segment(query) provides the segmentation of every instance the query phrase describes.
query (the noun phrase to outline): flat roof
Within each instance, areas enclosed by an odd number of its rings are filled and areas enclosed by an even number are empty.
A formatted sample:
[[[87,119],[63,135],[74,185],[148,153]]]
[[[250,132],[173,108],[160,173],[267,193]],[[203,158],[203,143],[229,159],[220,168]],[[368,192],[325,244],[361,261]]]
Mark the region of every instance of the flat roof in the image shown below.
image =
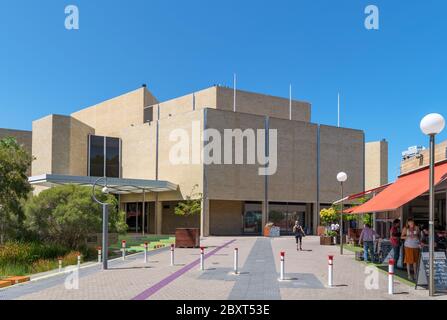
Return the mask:
[[[178,185],[168,181],[162,180],[129,179],[127,178],[116,178],[106,177],[108,178],[102,179],[98,182],[98,186],[102,186],[106,185],[110,189],[110,193],[117,194],[143,193],[144,192],[159,192],[174,191],[178,189]],[[29,183],[32,185],[51,187],[56,185],[73,184],[88,186],[91,186],[101,177],[83,176],[59,175],[55,174],[42,174],[44,175],[33,176],[28,178]]]

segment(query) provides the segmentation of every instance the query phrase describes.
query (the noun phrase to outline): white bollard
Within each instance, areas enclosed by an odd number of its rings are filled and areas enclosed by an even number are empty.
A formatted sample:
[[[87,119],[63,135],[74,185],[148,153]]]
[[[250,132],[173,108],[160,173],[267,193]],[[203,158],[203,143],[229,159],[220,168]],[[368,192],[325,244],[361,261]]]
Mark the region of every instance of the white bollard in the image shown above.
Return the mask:
[[[102,259],[102,252],[101,247],[98,247],[98,263],[101,263]]]
[[[173,266],[174,266],[174,244],[171,244],[170,251],[170,265]]]
[[[204,264],[204,247],[200,247],[200,270],[203,271],[205,269]]]
[[[238,248],[235,248],[234,251],[234,274],[238,274]]]
[[[280,264],[280,280],[285,280],[285,275],[284,277],[285,271],[285,252],[281,251],[283,252],[280,252],[280,259],[281,257]]]
[[[81,255],[78,255],[77,258],[77,267],[80,268],[81,262]]]
[[[389,295],[393,295],[394,293],[394,263],[395,263],[394,259],[389,259],[389,263],[388,280],[388,293]]]
[[[122,240],[122,260],[125,260],[126,250],[126,240]]]
[[[328,285],[329,287],[333,287],[333,255],[329,255],[328,258]]]
[[[59,258],[58,261],[59,272],[62,272],[62,258]]]
[[[147,257],[148,249],[148,242],[145,242],[144,245],[144,263],[147,263],[148,261],[148,255]]]

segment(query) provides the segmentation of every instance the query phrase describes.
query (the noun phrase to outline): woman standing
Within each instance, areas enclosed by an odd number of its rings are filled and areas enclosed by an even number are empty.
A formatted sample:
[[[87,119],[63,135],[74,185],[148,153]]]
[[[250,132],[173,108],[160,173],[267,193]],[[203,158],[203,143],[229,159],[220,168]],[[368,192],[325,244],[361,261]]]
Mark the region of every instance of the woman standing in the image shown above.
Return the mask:
[[[297,250],[302,250],[302,237],[305,236],[305,233],[301,225],[300,225],[298,220],[297,220],[293,228],[293,232],[295,236],[297,246]]]
[[[419,260],[420,242],[420,230],[415,224],[413,219],[409,218],[406,225],[402,231],[402,236],[400,237],[404,240],[404,262],[407,266],[408,279],[414,280],[416,276],[417,270],[417,265]],[[411,264],[413,266],[414,278],[411,274]]]

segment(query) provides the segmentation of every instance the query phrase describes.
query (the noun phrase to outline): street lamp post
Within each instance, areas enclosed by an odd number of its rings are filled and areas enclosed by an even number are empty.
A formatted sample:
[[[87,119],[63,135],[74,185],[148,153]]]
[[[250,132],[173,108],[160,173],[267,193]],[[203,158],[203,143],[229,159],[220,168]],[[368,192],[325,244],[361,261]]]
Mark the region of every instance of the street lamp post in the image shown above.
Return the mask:
[[[107,186],[107,182],[106,178],[102,177],[99,177],[94,183],[92,189],[92,197],[94,201],[102,205],[103,211],[103,225],[102,232],[103,230],[102,239],[102,256],[103,270],[107,270],[108,268],[108,212],[108,203],[104,202],[102,202],[96,198],[95,192],[95,188],[98,183],[101,179],[105,179],[105,184],[103,188],[102,187],[102,191],[105,195],[109,193]]]
[[[443,130],[445,126],[445,121],[441,114],[432,113],[425,116],[420,123],[420,127],[423,133],[429,136],[430,140],[429,152],[430,156],[429,190],[429,284],[429,295],[433,297],[435,293],[434,274],[434,208],[435,199],[434,186],[435,143],[435,136]]]
[[[341,201],[340,220],[340,229],[339,227],[340,233],[340,254],[343,255],[343,209],[344,205],[343,200],[344,195],[343,194],[343,184],[347,179],[347,174],[344,172],[339,172],[337,175],[337,179],[339,183],[340,181],[341,197]]]

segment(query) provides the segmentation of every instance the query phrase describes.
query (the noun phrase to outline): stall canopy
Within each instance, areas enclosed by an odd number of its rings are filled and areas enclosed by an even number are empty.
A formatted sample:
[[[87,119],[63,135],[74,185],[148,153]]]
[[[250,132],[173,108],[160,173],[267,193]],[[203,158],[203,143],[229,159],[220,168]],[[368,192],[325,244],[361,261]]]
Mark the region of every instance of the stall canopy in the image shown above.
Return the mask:
[[[429,190],[429,168],[426,167],[417,171],[401,176],[392,184],[387,187],[376,196],[367,202],[356,207],[350,208],[348,213],[353,214],[359,214],[375,212],[380,212],[393,211],[397,209],[412,200],[425,193]],[[435,185],[440,183],[447,179],[447,162],[437,163],[435,170],[435,177],[434,181]]]

